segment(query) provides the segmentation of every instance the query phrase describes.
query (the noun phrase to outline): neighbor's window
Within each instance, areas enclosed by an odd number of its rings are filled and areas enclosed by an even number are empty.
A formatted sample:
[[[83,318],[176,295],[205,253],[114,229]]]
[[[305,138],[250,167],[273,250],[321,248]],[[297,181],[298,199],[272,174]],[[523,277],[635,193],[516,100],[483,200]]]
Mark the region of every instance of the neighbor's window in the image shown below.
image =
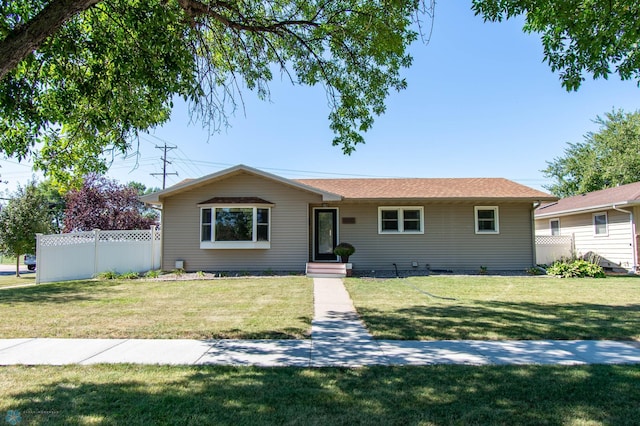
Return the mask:
[[[593,215],[594,234],[598,236],[604,236],[608,235],[608,228],[607,213],[598,213]]]
[[[553,219],[549,221],[551,234],[553,236],[559,236],[560,234],[560,220],[558,219]]]
[[[379,215],[379,233],[424,233],[424,228],[423,207],[413,207],[379,207],[378,211]]]
[[[251,206],[215,206],[201,208],[201,248],[270,248],[270,208]]]
[[[474,206],[475,226],[475,230],[476,234],[495,234],[499,233],[499,210],[497,206]]]

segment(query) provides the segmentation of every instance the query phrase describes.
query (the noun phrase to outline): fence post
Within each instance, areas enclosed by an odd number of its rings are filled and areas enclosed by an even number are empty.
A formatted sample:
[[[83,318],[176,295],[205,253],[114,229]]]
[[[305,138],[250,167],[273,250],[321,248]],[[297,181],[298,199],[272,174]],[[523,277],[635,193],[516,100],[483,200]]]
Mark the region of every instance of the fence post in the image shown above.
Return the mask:
[[[94,234],[94,248],[93,252],[94,260],[94,277],[98,275],[98,257],[99,255],[98,250],[98,246],[100,229],[95,229],[93,230]]]
[[[150,229],[151,235],[151,266],[150,270],[154,270],[156,269],[155,264],[155,237],[156,225],[151,225]]]
[[[40,265],[36,267],[36,274],[35,283],[36,285],[40,283],[40,271],[42,263],[41,261],[42,259],[37,259],[38,253],[42,253],[40,249],[41,243],[41,236],[44,235],[40,233],[36,233],[36,260]]]

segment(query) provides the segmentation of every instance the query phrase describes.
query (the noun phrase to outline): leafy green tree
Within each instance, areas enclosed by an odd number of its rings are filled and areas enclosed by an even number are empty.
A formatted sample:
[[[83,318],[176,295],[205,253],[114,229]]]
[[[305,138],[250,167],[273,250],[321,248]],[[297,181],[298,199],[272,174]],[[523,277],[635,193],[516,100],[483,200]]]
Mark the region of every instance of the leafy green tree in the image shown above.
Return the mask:
[[[640,40],[640,3],[636,0],[617,0],[611,1],[591,0],[473,0],[472,7],[476,14],[483,16],[485,20],[500,21],[518,16],[525,16],[524,32],[541,34],[544,56],[553,71],[559,71],[562,84],[567,90],[577,90],[585,78],[585,74],[590,74],[595,78],[606,78],[613,73],[617,73],[622,80],[635,79],[640,83],[640,51],[638,47]]]
[[[51,222],[48,207],[48,202],[33,181],[23,188],[19,188],[16,194],[0,212],[0,249],[4,254],[16,257],[16,276],[20,277],[19,267],[21,255],[36,252],[36,233],[45,233],[49,231]]]
[[[64,219],[64,213],[66,206],[66,202],[63,191],[50,180],[46,180],[38,185],[38,189],[46,200],[51,222],[51,231],[55,233],[61,232]]]
[[[545,187],[555,195],[561,197],[576,195],[629,183],[640,181],[640,112],[626,113],[621,110],[617,110],[598,117],[593,121],[600,126],[599,131],[586,133],[583,142],[569,143],[562,157],[554,158],[543,171],[546,177],[554,179],[554,184]]]
[[[333,143],[349,155],[364,140],[363,135],[385,109],[384,102],[390,91],[405,89],[406,83],[399,73],[413,62],[406,49],[417,37],[415,22],[431,15],[434,0],[29,0],[8,0],[0,3],[0,150],[18,158],[33,157],[35,166],[60,181],[79,180],[89,172],[101,172],[107,168],[104,154],[128,151],[137,134],[166,122],[169,118],[174,97],[180,97],[190,102],[193,116],[215,131],[226,124],[228,116],[241,102],[243,89],[255,91],[260,98],[269,98],[268,83],[278,71],[294,84],[322,85],[328,94],[330,128],[336,133]]]

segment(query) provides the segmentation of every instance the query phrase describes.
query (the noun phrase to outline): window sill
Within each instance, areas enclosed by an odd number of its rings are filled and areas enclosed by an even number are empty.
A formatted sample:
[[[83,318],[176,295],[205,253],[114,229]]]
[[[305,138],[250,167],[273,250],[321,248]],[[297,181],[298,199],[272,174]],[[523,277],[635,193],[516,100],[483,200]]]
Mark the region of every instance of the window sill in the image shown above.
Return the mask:
[[[200,243],[200,248],[203,249],[270,249],[270,241],[260,241],[256,242],[246,241],[235,241],[215,242],[211,242],[205,241]]]
[[[379,231],[379,235],[422,235],[425,233],[422,231]]]

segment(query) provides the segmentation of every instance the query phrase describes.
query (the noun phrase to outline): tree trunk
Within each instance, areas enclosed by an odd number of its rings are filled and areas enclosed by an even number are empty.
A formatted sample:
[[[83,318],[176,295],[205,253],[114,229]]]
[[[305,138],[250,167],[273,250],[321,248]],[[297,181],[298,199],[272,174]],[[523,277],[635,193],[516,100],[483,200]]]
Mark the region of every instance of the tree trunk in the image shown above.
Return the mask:
[[[103,0],[54,0],[32,19],[23,25],[17,27],[7,35],[5,39],[0,42],[0,80],[3,78],[31,53],[35,51],[46,39],[57,32],[62,25],[78,13],[88,9]]]
[[[16,277],[19,278],[20,278],[20,273],[19,269],[20,265],[20,256],[18,253],[16,256]]]

